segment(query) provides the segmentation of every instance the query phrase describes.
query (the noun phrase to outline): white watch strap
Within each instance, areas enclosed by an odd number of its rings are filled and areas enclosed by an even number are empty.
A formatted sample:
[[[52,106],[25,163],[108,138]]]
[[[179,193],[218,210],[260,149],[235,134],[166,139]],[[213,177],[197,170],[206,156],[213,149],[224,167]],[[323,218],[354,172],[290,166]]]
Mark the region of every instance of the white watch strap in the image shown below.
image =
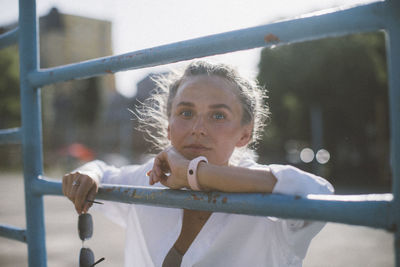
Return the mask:
[[[208,162],[207,158],[203,156],[200,156],[190,161],[189,166],[187,172],[187,177],[189,185],[192,190],[200,191],[201,190],[197,180],[197,168],[199,163],[203,161],[207,163],[209,163]]]

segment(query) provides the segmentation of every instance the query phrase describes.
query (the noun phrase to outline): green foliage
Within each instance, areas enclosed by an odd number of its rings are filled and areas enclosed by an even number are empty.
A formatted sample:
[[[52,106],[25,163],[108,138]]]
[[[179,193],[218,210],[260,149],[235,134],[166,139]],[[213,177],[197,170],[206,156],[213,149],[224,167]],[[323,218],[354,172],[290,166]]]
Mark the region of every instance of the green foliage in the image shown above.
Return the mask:
[[[16,47],[10,47],[5,49],[0,50],[0,129],[7,128],[16,127],[20,126],[20,109],[19,86],[19,68],[18,53]]]
[[[258,79],[269,90],[269,104],[272,114],[271,124],[266,131],[264,141],[261,145],[260,152],[270,160],[285,161],[285,152],[284,147],[288,140],[296,140],[305,145],[311,146],[310,109],[316,106],[322,108],[323,120],[324,145],[333,155],[333,171],[330,175],[336,175],[335,170],[346,157],[339,156],[339,150],[350,151],[350,147],[354,148],[361,160],[353,160],[351,164],[355,168],[365,167],[365,171],[372,170],[366,164],[374,161],[375,157],[370,151],[372,146],[371,142],[375,142],[379,131],[386,139],[383,146],[387,144],[387,129],[377,129],[377,120],[387,120],[387,109],[383,117],[377,118],[376,106],[380,104],[387,108],[387,79],[385,41],[384,34],[380,33],[371,33],[347,36],[339,38],[331,38],[308,42],[276,47],[272,49],[267,48],[262,51]]]

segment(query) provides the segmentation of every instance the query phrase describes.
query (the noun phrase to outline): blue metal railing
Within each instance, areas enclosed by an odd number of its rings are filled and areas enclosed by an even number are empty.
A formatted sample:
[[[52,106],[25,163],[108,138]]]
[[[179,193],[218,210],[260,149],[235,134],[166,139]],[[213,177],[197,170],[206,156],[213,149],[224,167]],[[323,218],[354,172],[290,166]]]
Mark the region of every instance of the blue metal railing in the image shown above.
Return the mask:
[[[18,39],[18,28],[12,30],[0,35],[0,49],[4,48],[13,44],[17,43]]]
[[[384,30],[387,35],[387,48],[389,79],[391,154],[391,164],[393,179],[392,194],[385,194],[342,196],[311,195],[305,198],[268,194],[246,194],[213,192],[209,193],[175,190],[105,185],[99,190],[98,198],[121,202],[226,212],[231,212],[256,215],[329,221],[387,229],[395,234],[395,248],[396,266],[400,267],[400,99],[400,76],[396,72],[400,67],[400,2],[395,0],[381,1],[334,12],[213,35],[115,56],[108,57],[47,69],[39,69],[37,17],[36,12],[36,2],[32,0],[19,0],[19,29],[0,36],[0,49],[18,41],[20,54],[20,75],[22,118],[22,128],[0,130],[0,144],[21,143],[23,152],[27,230],[0,225],[0,235],[11,239],[27,242],[29,266],[46,266],[46,256],[44,222],[43,195],[62,195],[61,182],[44,178],[42,167],[42,150],[40,86],[57,82],[80,78],[86,78],[126,70],[153,66],[206,56],[254,48],[270,46],[356,33]]]

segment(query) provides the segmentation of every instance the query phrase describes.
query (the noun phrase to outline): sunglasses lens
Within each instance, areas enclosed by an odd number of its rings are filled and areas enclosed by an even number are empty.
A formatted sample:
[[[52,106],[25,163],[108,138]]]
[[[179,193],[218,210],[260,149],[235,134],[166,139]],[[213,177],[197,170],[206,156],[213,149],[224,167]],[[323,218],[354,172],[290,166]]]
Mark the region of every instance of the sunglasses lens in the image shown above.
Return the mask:
[[[86,240],[92,237],[93,231],[93,225],[92,216],[88,213],[83,214],[79,215],[78,222],[78,230],[79,236],[82,241]]]
[[[88,248],[83,248],[80,250],[79,265],[81,267],[89,267],[93,265],[94,263],[94,254],[92,250]]]

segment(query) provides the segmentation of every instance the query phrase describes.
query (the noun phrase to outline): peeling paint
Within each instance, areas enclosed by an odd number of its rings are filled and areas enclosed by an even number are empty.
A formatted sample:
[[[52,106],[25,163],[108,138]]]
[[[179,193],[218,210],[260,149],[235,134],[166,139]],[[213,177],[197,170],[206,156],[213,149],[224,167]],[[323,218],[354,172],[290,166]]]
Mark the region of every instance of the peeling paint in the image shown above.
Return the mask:
[[[192,199],[195,200],[202,200],[205,198],[201,197],[198,197],[196,194],[192,193],[191,196],[192,194]]]
[[[153,192],[148,195],[147,196],[147,200],[151,199],[154,200],[155,198],[155,192]]]
[[[110,187],[112,188],[108,188],[107,187],[106,192],[110,192],[114,191],[115,187]]]
[[[134,189],[131,194],[131,196],[132,198],[136,198],[136,189]]]
[[[276,43],[280,42],[280,40],[276,35],[272,34],[269,34],[264,37],[264,41],[267,43]]]
[[[212,199],[212,193],[210,192],[207,193],[208,199],[208,203],[211,203]]]
[[[221,197],[220,196],[220,194],[219,193],[215,193],[209,192],[211,193],[207,193],[208,199],[208,203],[212,203],[211,202],[215,204],[217,202],[217,198]]]

